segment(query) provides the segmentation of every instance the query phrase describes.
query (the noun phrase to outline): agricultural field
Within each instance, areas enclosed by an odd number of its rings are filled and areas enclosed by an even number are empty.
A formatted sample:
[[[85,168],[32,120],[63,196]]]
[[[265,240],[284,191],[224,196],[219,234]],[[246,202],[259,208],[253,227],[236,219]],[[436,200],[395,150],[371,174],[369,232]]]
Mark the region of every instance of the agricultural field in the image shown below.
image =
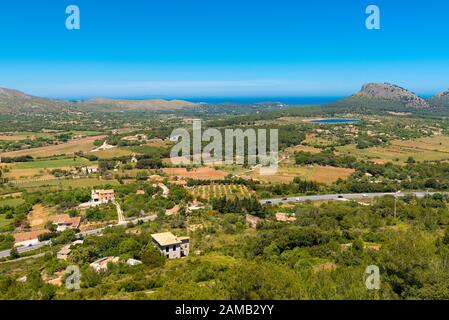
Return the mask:
[[[319,153],[322,151],[321,149],[305,145],[295,145],[297,146],[290,147],[285,149],[284,152],[287,155],[291,155],[297,152],[305,152],[315,154]]]
[[[30,149],[19,150],[17,151],[5,152],[0,154],[1,157],[15,157],[26,156],[28,155],[34,158],[40,158],[53,156],[58,155],[66,155],[73,154],[79,151],[88,152],[92,150],[94,146],[94,142],[97,140],[104,139],[106,136],[89,136],[89,137],[73,140],[69,142],[60,144]]]
[[[330,184],[334,183],[339,179],[346,179],[356,171],[352,169],[341,168],[325,166],[308,166],[306,167],[290,165],[280,165],[276,174],[271,176],[260,175],[259,171],[257,168],[253,170],[241,172],[241,174],[266,183],[291,183],[295,177],[326,184]]]
[[[5,206],[17,206],[25,202],[24,201],[22,198],[2,198],[4,199],[0,199],[0,207]]]
[[[113,149],[97,151],[89,153],[89,154],[94,155],[101,159],[111,159],[116,157],[131,156],[139,153],[126,148],[113,148]]]
[[[226,196],[228,198],[236,198],[234,197],[242,198],[246,198],[250,197],[253,193],[253,191],[250,191],[246,186],[242,185],[222,185],[212,184],[214,185],[200,186],[194,187],[191,192],[193,196],[197,198],[208,199],[218,198]]]
[[[449,160],[449,136],[444,136],[442,135],[410,140],[393,140],[390,145],[381,147],[376,147],[365,149],[357,149],[355,145],[348,145],[336,148],[340,154],[346,154],[355,155],[363,159],[370,160],[376,163],[384,163],[388,162],[405,163],[410,156],[417,161],[440,161]]]
[[[75,157],[77,158],[54,159],[38,160],[30,162],[17,163],[13,166],[13,170],[19,169],[23,170],[28,169],[36,169],[59,168],[67,168],[72,167],[87,166],[93,164],[88,160],[83,158]]]
[[[312,146],[316,148],[323,148],[332,146],[338,141],[335,137],[335,139],[331,138],[326,138],[320,137],[314,134],[308,134],[305,139],[303,143],[306,145]]]
[[[49,189],[56,188],[60,189],[81,188],[90,188],[107,184],[110,185],[118,185],[118,182],[115,180],[105,180],[94,178],[85,178],[83,179],[58,179],[48,180],[42,181],[38,180],[26,182],[19,185],[21,188],[30,189],[43,189],[41,188]]]
[[[212,180],[220,180],[225,178],[228,174],[227,172],[208,167],[204,167],[200,168],[189,169],[183,168],[164,168],[163,171],[166,174],[170,176],[175,176],[180,177],[186,179]]]
[[[57,135],[64,134],[72,134],[72,135],[85,137],[90,136],[96,136],[101,135],[101,132],[95,131],[79,131],[73,130],[75,131],[59,131],[37,132],[18,132],[0,133],[0,141],[18,141],[28,139],[47,138],[51,138]]]
[[[0,141],[19,141],[27,139],[27,136],[23,135],[13,134],[10,135],[0,134]]]
[[[89,160],[82,158],[59,158],[57,159],[53,159],[39,160],[28,162],[15,163],[7,166],[10,170],[5,175],[11,182],[16,183],[28,182],[31,180],[38,180],[42,181],[56,179],[51,173],[51,170],[55,169],[70,170],[75,167],[88,166],[93,164]]]

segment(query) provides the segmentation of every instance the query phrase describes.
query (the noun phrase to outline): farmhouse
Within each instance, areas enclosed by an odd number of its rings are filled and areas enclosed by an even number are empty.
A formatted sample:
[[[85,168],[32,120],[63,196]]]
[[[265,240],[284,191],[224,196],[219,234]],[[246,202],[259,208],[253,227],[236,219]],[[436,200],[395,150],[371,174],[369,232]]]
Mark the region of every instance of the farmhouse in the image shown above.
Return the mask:
[[[91,199],[94,204],[106,204],[112,201],[115,201],[115,194],[114,190],[92,190]]]
[[[158,247],[162,254],[166,256],[169,259],[176,259],[188,256],[190,249],[190,237],[178,237],[169,232],[164,233],[154,234],[151,235],[153,243]]]
[[[67,229],[73,229],[75,230],[79,228],[81,223],[81,218],[79,217],[73,217],[73,218],[66,214],[61,214],[63,215],[58,215],[49,217],[49,221],[50,221],[55,225],[57,226],[57,230],[58,232],[62,232],[66,230]]]

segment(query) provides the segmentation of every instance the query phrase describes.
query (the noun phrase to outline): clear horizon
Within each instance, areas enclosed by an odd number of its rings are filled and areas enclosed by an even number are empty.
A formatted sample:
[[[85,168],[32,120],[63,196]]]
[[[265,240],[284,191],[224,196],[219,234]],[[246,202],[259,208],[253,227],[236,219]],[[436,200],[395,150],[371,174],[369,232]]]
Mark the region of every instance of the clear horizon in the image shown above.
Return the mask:
[[[366,30],[365,25],[365,10],[371,1],[341,5],[332,0],[316,1],[280,0],[274,5],[272,1],[259,0],[215,2],[200,0],[193,2],[178,0],[163,3],[152,0],[130,0],[125,4],[103,0],[94,1],[78,0],[74,2],[81,10],[81,30],[69,31],[65,28],[65,10],[68,3],[55,3],[51,0],[33,2],[19,1],[4,3],[0,15],[0,34],[3,46],[0,52],[0,87],[13,88],[33,95],[54,98],[73,99],[99,97],[125,98],[148,97],[191,99],[213,99],[281,97],[343,97],[358,91],[366,82],[388,82],[402,86],[422,96],[432,95],[449,89],[449,52],[447,15],[449,3],[437,0],[419,1],[375,1],[381,10],[381,30]],[[29,21],[33,21],[33,28],[29,28]]]

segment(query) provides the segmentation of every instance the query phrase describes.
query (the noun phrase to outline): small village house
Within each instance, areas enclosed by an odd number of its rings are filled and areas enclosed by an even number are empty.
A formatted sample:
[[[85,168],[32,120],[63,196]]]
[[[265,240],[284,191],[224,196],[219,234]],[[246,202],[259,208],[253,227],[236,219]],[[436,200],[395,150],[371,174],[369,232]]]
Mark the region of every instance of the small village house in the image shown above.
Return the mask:
[[[80,228],[81,222],[81,217],[71,217],[67,214],[61,214],[63,215],[59,215],[51,216],[49,219],[53,224],[57,226],[57,230],[58,232],[62,232],[68,229],[76,230]]]
[[[106,204],[112,201],[115,201],[115,194],[114,190],[92,190],[91,199],[94,204]]]
[[[169,259],[176,259],[188,256],[190,251],[190,237],[178,237],[174,235],[170,232],[164,232],[166,233],[151,234],[152,242],[158,247],[162,254],[166,256]]]

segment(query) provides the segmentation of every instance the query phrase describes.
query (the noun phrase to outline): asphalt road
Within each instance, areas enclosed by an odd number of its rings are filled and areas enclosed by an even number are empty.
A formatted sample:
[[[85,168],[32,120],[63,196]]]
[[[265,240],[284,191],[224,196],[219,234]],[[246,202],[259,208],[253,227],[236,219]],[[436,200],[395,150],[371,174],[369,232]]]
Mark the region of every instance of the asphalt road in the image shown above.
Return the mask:
[[[150,221],[154,221],[157,217],[157,215],[151,215],[153,216],[148,216],[124,222],[121,222],[115,225],[110,225],[106,227],[101,228],[92,230],[84,231],[77,234],[80,237],[95,235],[101,234],[104,230],[110,227],[113,227],[121,225],[125,225],[129,223],[138,224],[140,221],[145,222]],[[50,244],[50,241],[45,241],[31,246],[23,247],[18,247],[17,249],[19,253],[23,253],[39,249]],[[10,253],[10,250],[0,251],[0,259],[2,258],[9,257]]]
[[[325,195],[303,196],[298,197],[278,198],[260,200],[261,204],[278,204],[295,202],[316,201],[341,200],[353,200],[370,199],[378,197],[389,196],[387,195],[402,197],[408,195],[413,195],[419,197],[423,197],[427,195],[432,195],[437,193],[435,192],[401,192],[397,193],[376,193],[354,194],[335,194]],[[443,192],[442,194],[448,194]]]

